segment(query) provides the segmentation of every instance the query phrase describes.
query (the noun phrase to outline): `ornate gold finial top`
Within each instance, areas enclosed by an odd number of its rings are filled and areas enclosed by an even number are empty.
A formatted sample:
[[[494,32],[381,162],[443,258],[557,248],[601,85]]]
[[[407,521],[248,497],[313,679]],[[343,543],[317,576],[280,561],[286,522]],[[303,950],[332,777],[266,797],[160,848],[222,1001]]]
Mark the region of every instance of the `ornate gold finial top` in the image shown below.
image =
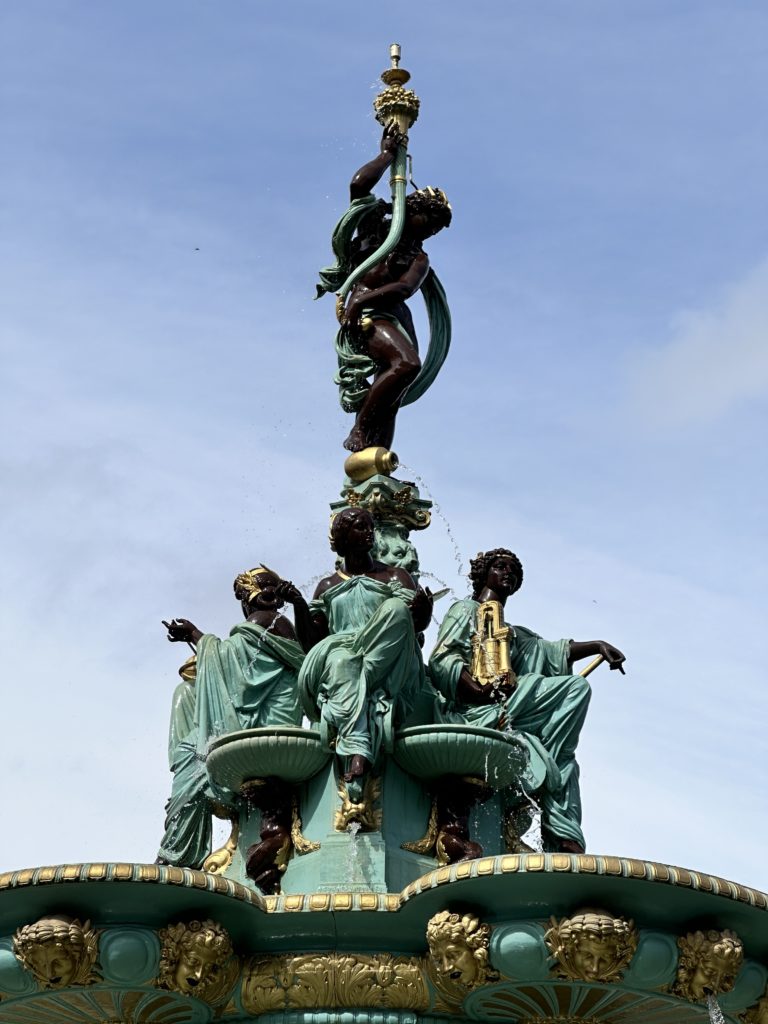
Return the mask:
[[[390,56],[391,66],[380,75],[386,87],[374,100],[375,117],[385,127],[394,122],[398,127],[402,134],[406,135],[418,116],[420,102],[414,91],[402,88],[410,79],[410,73],[400,66],[401,46],[394,42],[390,47]]]
[[[389,51],[391,66],[381,74],[382,81],[388,86],[399,85],[401,86],[411,79],[410,73],[403,68],[400,68],[401,50],[400,44],[394,43],[390,45]]]

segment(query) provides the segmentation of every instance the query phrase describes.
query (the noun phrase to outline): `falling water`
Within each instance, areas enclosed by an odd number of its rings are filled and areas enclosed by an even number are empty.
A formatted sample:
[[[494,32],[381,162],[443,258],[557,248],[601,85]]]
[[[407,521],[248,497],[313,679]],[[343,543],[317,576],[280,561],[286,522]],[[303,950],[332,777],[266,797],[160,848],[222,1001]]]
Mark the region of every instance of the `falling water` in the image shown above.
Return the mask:
[[[707,1005],[711,1024],[725,1024],[725,1020],[723,1014],[715,996],[711,994],[707,996]]]
[[[453,549],[453,554],[459,576],[465,576],[464,561],[459,548],[452,531],[451,527],[440,506],[422,477],[404,463],[400,462],[400,468],[410,475],[419,488],[432,503],[432,507],[435,514],[439,517],[443,524]]]
[[[453,588],[445,581],[431,572],[427,572],[422,570],[420,574],[421,576],[432,581],[448,591],[451,598],[454,602],[459,599]]]
[[[352,821],[347,826],[346,831],[350,837],[350,841],[348,847],[346,861],[346,881],[351,885],[358,883],[362,880],[362,864],[360,858],[360,852],[358,846],[358,835],[361,829],[361,823],[357,821]]]

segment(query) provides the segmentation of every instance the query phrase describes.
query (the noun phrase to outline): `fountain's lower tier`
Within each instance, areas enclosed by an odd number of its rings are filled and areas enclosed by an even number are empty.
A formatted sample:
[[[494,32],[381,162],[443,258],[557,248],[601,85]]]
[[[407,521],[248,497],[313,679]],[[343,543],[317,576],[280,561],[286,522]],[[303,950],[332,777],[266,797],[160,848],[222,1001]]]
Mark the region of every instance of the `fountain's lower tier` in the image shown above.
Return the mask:
[[[524,854],[480,858],[433,870],[396,893],[348,890],[263,897],[252,888],[209,873],[165,866],[99,863],[31,869],[0,874],[0,1024],[59,1024],[63,1021],[106,1024],[197,1024],[262,1020],[267,1024],[415,1024],[445,1018],[526,1024],[586,1021],[596,1024],[705,1024],[708,988],[713,989],[727,1024],[765,1024],[768,1007],[768,897],[763,893],[701,873],[638,860],[596,855]]]

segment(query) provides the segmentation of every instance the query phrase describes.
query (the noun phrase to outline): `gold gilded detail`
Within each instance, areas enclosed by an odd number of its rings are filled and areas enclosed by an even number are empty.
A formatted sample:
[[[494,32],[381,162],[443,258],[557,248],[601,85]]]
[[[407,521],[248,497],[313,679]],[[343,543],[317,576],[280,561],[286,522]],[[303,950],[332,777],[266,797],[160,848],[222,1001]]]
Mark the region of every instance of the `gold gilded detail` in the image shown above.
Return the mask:
[[[76,985],[88,985],[100,979],[96,964],[98,956],[98,932],[91,927],[88,921],[83,924],[79,920],[63,915],[43,917],[33,924],[24,926],[17,930],[13,938],[13,952],[25,969],[31,973],[44,989],[67,988]]]
[[[265,957],[255,957],[248,964],[244,973],[242,1003],[248,1013],[256,1015],[294,1009],[343,1008],[377,1008],[397,1010],[425,1010],[429,1004],[423,959],[414,957],[399,957],[388,954],[358,955],[330,953]]]
[[[344,501],[349,507],[362,508],[371,513],[378,520],[392,521],[408,529],[419,530],[427,529],[431,522],[431,510],[422,506],[428,504],[422,499],[418,499],[414,496],[413,489],[407,485],[396,490],[387,489],[383,486],[375,485],[369,493],[362,494],[351,487],[345,489],[342,495]]]
[[[262,564],[241,573],[235,578],[233,585],[235,596],[238,600],[250,603],[262,592],[264,577],[275,577],[279,582],[281,578],[278,573]]]
[[[434,1009],[452,1012],[458,1008],[469,993],[483,985],[498,979],[498,973],[491,968],[489,962],[489,947],[491,927],[482,923],[472,914],[461,915],[447,911],[441,911],[430,919],[427,925],[427,939],[429,950],[427,965],[429,976],[440,996],[440,1001]]]
[[[475,681],[482,686],[494,686],[505,680],[515,683],[516,677],[510,666],[510,628],[504,624],[503,610],[499,601],[490,600],[480,603],[476,615],[476,630],[471,639],[471,658],[470,673]]]
[[[710,930],[690,933],[677,941],[680,951],[677,976],[671,990],[675,995],[692,1002],[701,1002],[710,994],[716,995],[728,992],[732,989],[744,959],[743,944],[737,935],[729,930]]]
[[[420,105],[419,99],[413,91],[402,88],[410,79],[410,73],[399,65],[401,52],[399,44],[392,44],[390,48],[391,66],[380,75],[386,87],[374,100],[374,108],[377,121],[385,127],[394,122],[403,137],[403,145],[407,142],[407,132],[417,119]]]
[[[768,990],[760,1001],[742,1014],[740,1018],[744,1024],[768,1024]]]
[[[633,921],[598,910],[585,910],[569,918],[557,919],[551,918],[549,928],[545,935],[546,944],[556,962],[554,970],[557,976],[571,981],[610,982],[621,980],[624,971],[629,964],[637,948],[638,936]]]
[[[293,848],[296,854],[302,856],[320,849],[321,845],[319,841],[313,841],[309,840],[303,835],[301,818],[299,814],[297,796],[294,794],[292,798],[292,811],[291,840]]]
[[[212,920],[178,923],[159,930],[161,952],[157,986],[171,991],[194,996],[210,1004],[219,1004],[226,1001],[232,990],[239,973],[239,958],[234,955],[231,941],[226,929]]]
[[[435,855],[438,865],[445,865],[449,863],[449,859],[444,849],[437,823],[437,803],[433,800],[425,834],[418,840],[400,844],[403,850],[421,855]]]
[[[231,864],[236,851],[240,833],[239,820],[235,818],[231,820],[231,830],[230,835],[225,844],[219,849],[212,852],[205,860],[203,864],[203,871],[215,875],[222,874]]]
[[[381,446],[366,448],[358,452],[351,453],[344,462],[344,471],[348,477],[356,483],[361,483],[376,475],[390,476],[399,467],[399,460],[397,454]]]
[[[380,831],[382,823],[382,811],[379,805],[381,793],[381,781],[380,777],[369,775],[365,781],[362,800],[358,802],[353,802],[349,795],[346,783],[340,777],[337,789],[341,804],[335,813],[334,830],[341,832],[346,831],[349,825],[354,822],[359,823],[363,832]]]

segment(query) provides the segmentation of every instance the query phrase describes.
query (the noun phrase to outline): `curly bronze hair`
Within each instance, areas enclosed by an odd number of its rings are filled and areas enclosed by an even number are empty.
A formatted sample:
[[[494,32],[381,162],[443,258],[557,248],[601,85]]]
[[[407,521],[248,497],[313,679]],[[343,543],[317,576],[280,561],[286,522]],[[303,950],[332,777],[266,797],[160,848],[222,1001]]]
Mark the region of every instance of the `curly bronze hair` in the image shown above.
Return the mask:
[[[518,583],[510,593],[515,593],[522,585],[524,573],[522,564],[517,556],[510,550],[503,548],[499,548],[483,552],[479,552],[476,558],[470,560],[470,567],[469,578],[472,584],[472,590],[473,598],[476,599],[486,584],[488,572],[496,559],[503,556],[512,560]]]
[[[449,226],[452,219],[452,212],[450,204],[444,191],[430,186],[413,192],[406,197],[406,210],[408,215],[424,215],[435,227],[437,231]]]
[[[352,507],[343,509],[333,518],[330,528],[330,545],[332,550],[342,557],[346,554],[346,547],[345,543],[349,526],[357,518],[364,516],[370,519],[372,526],[374,525],[374,519],[371,513],[365,509]]]

